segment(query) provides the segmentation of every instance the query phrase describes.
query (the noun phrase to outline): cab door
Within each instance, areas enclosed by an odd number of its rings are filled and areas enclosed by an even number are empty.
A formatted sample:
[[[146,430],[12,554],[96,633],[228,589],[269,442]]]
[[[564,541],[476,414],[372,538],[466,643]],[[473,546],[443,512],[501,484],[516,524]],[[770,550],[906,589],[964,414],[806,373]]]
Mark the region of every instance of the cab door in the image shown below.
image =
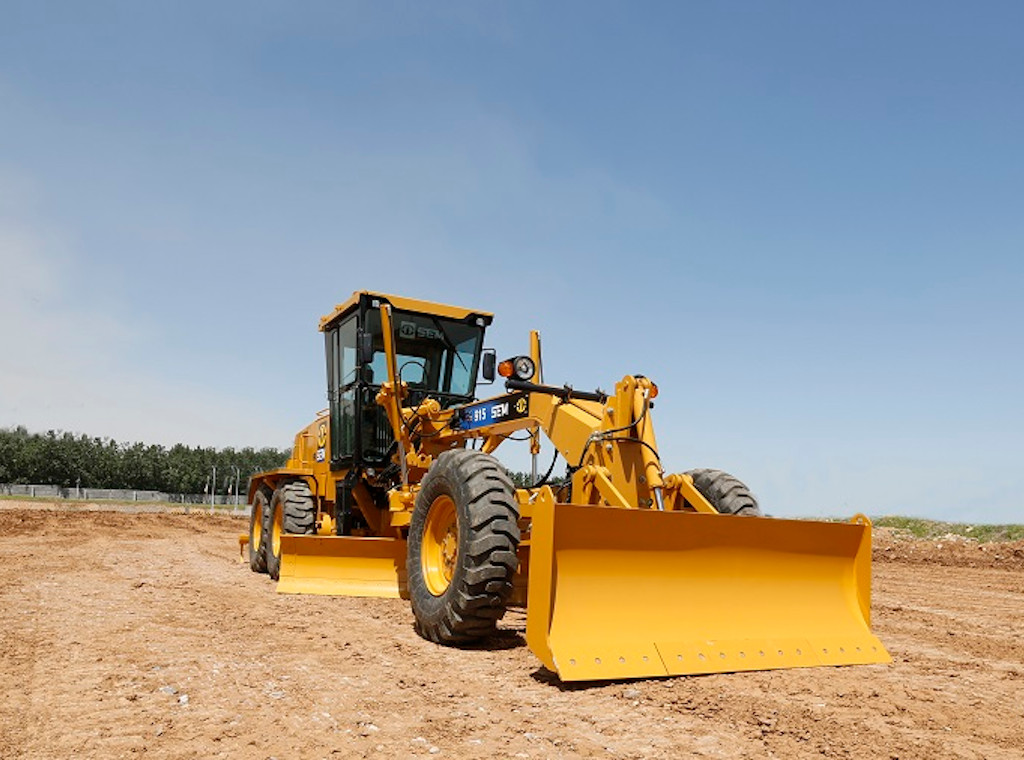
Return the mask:
[[[327,381],[330,417],[331,468],[336,469],[350,466],[356,453],[357,433],[357,397],[359,389],[359,367],[356,348],[357,332],[357,318],[354,314],[325,332],[327,364]]]

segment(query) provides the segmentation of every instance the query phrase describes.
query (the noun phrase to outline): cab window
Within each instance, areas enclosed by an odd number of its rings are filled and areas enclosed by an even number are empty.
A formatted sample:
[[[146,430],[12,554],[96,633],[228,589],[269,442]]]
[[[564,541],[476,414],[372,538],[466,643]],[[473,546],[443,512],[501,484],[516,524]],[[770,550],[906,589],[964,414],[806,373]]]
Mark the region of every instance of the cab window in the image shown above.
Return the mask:
[[[409,384],[411,388],[455,396],[472,396],[475,385],[478,355],[482,332],[481,327],[438,317],[395,311],[393,317],[396,345],[396,366],[401,380]],[[376,353],[370,366],[373,378],[368,381],[378,385],[387,379],[387,367],[379,312],[373,311],[367,314],[367,329],[372,335]]]

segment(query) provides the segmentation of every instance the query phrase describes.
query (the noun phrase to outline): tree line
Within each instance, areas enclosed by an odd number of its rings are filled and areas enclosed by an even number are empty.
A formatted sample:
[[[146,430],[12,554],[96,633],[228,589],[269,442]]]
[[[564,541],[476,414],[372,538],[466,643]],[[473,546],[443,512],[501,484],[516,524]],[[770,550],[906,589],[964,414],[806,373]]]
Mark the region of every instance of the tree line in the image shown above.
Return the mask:
[[[13,428],[0,428],[0,483],[47,485],[63,488],[148,490],[174,494],[208,494],[214,466],[217,473],[216,493],[227,493],[234,483],[237,467],[240,490],[244,494],[249,476],[254,473],[283,466],[291,454],[290,449],[216,448],[190,447],[180,444],[169,447],[138,442],[129,444],[111,439],[51,430],[44,433],[30,433],[23,425]],[[524,488],[533,484],[531,476],[526,472],[509,471],[510,476],[516,486]],[[563,482],[564,478],[554,477],[547,481],[555,487]]]
[[[123,443],[110,439],[52,430],[42,433],[30,433],[23,425],[13,428],[0,428],[0,483],[50,485],[65,488],[98,488],[144,490],[186,494],[208,493],[214,466],[218,475],[213,486],[216,493],[226,493],[234,484],[237,472],[240,490],[244,494],[249,475],[257,472],[283,466],[290,455],[290,449],[216,448],[190,447],[180,444],[169,447],[140,443]]]

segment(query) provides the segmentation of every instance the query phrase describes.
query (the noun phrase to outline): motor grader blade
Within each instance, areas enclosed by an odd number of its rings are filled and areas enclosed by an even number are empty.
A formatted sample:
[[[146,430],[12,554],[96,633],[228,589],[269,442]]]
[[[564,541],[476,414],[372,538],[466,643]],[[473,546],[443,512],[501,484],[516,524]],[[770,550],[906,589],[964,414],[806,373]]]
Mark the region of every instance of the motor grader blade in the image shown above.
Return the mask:
[[[667,676],[829,665],[883,663],[892,661],[879,640],[870,632],[870,524],[865,517],[847,524],[547,503],[538,500],[533,517],[527,617],[527,643],[544,664],[565,681]]]
[[[396,538],[285,535],[281,536],[281,567],[277,592],[288,593],[374,597],[408,598],[405,566],[406,542]]]

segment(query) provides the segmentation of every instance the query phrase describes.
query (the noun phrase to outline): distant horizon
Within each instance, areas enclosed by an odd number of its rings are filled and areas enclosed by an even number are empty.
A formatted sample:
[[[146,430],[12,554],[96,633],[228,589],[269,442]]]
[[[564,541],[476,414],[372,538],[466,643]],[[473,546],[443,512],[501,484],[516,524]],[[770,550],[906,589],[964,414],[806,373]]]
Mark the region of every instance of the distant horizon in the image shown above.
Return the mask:
[[[158,447],[168,450],[178,446],[198,450],[221,454],[248,449],[257,452],[273,451],[283,453],[292,451],[291,447],[279,448],[270,446],[258,447],[243,447],[242,449],[192,446],[185,444],[164,445],[147,443],[143,441],[123,441],[67,431],[57,430],[49,430],[40,432],[32,431],[19,424],[12,427],[0,427],[0,431],[23,429],[30,435],[47,435],[52,432],[57,435],[68,434],[77,437],[84,437],[90,440],[99,440],[116,444],[120,446],[133,446]],[[800,515],[766,514],[765,517],[788,519],[823,519],[843,521],[854,517],[854,512],[847,516],[827,515]],[[950,521],[941,520],[935,521],[944,525],[983,525],[991,527],[1007,527],[1024,526],[1024,522],[1018,523],[1011,522],[1007,523],[980,521]],[[869,519],[873,522],[895,519],[928,520],[928,518],[918,517],[902,512],[881,514],[868,514]],[[506,467],[511,474],[528,477],[529,471],[517,470]],[[87,486],[87,490],[125,490],[96,486]],[[26,483],[25,486],[41,486],[60,487],[42,483]],[[0,494],[0,498],[17,498],[8,494]],[[0,481],[0,485],[17,485],[16,483]]]

